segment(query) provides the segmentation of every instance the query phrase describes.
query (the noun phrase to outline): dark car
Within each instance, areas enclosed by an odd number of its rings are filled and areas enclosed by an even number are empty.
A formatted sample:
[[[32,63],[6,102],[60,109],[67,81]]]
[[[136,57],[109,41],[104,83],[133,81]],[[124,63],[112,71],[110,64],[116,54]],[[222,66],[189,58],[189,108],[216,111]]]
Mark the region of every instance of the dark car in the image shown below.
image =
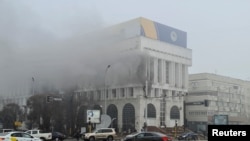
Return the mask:
[[[193,140],[198,140],[198,134],[193,132],[188,132],[184,133],[178,136],[178,140],[190,140],[188,141]]]
[[[126,141],[172,141],[172,138],[164,134],[157,132],[141,132],[139,133],[134,133],[126,136],[123,140]]]
[[[64,134],[60,132],[52,132],[52,140],[57,140],[55,141],[59,140],[57,141],[62,141],[68,137]]]

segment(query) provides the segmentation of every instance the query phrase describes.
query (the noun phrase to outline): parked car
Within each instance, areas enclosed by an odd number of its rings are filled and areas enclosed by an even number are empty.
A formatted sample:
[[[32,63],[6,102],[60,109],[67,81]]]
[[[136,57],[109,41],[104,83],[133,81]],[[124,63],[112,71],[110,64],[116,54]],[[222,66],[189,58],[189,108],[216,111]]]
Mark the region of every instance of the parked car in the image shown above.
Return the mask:
[[[10,132],[15,130],[13,129],[1,129],[0,132],[1,133]]]
[[[0,140],[3,141],[42,141],[38,138],[34,137],[31,135],[27,133],[20,131],[12,131],[10,132],[0,133]]]
[[[193,132],[186,132],[182,134],[177,137],[178,140],[198,140],[198,134]]]
[[[24,133],[27,133],[35,137],[39,138],[44,141],[49,140],[53,139],[52,138],[52,133],[50,132],[45,132],[42,130],[36,129],[32,129],[34,130],[29,130]]]
[[[171,137],[159,132],[141,132],[137,133],[133,133],[126,136],[123,140],[126,141],[153,141],[151,140],[156,141],[172,141],[172,137]]]
[[[60,132],[52,132],[52,140],[61,141],[62,141],[68,137],[64,134]]]
[[[116,136],[117,136],[116,133],[115,129],[113,128],[102,128],[94,130],[92,133],[86,133],[83,135],[83,139],[86,141],[90,141],[101,140],[113,141]]]

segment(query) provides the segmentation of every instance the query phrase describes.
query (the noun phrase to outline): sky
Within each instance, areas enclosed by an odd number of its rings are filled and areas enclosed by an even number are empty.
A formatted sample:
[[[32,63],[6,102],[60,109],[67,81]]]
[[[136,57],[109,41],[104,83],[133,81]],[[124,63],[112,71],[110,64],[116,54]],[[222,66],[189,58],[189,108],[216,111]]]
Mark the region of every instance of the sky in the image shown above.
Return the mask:
[[[237,1],[235,0],[212,0],[208,1],[202,0],[130,0],[123,1],[113,0],[17,0],[0,0],[0,91],[4,91],[5,87],[19,87],[20,84],[27,85],[31,83],[31,78],[34,77],[36,83],[43,79],[43,82],[50,83],[61,82],[56,84],[62,87],[68,83],[73,84],[85,77],[84,74],[91,76],[98,75],[102,76],[105,75],[94,71],[96,66],[86,63],[96,61],[97,64],[102,64],[102,56],[104,50],[98,52],[90,50],[92,46],[82,39],[83,35],[101,28],[117,24],[140,17],[143,17],[181,30],[187,32],[187,48],[192,49],[192,65],[189,69],[189,74],[202,73],[212,73],[244,80],[250,80],[250,47],[250,15],[250,1],[246,0]],[[105,72],[105,70],[100,71]]]

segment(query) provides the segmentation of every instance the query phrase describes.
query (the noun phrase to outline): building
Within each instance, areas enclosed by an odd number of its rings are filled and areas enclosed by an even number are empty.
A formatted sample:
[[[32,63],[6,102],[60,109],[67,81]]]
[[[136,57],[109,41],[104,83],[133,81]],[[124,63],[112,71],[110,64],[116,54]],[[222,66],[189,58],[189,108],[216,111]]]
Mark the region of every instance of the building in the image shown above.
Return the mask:
[[[178,29],[141,17],[104,29],[109,31],[107,37],[113,37],[117,40],[107,47],[111,50],[118,50],[119,54],[118,56],[125,58],[126,62],[120,63],[121,59],[117,59],[113,64],[107,64],[103,70],[105,69],[104,84],[97,88],[85,87],[76,91],[75,95],[78,100],[85,99],[98,106],[102,109],[102,113],[109,115],[112,120],[112,126],[116,128],[118,131],[127,132],[134,130],[140,131],[146,122],[147,125],[161,127],[161,126],[174,127],[176,122],[181,127],[184,123],[183,119],[184,115],[183,101],[188,89],[188,69],[192,64],[192,50],[187,48],[187,33]]]
[[[186,117],[188,127],[194,131],[207,131],[207,124],[250,124],[250,103],[249,105],[250,97],[250,82],[238,79],[228,77],[214,74],[206,73],[201,73],[197,74],[189,74],[189,91],[188,95],[185,99],[185,103]]]
[[[2,110],[4,106],[10,103],[14,103],[20,106],[21,107],[25,105],[26,105],[26,103],[27,99],[31,96],[30,87],[26,86],[27,87],[16,87],[2,90],[4,89],[1,89],[0,92],[0,110]]]

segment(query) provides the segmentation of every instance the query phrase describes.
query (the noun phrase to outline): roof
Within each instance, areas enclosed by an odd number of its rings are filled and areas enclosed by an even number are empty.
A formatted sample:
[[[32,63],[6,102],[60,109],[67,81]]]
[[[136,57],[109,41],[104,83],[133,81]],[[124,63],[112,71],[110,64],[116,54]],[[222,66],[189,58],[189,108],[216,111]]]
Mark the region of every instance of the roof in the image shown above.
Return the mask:
[[[177,46],[186,48],[187,46],[187,33],[184,31],[166,25],[143,17],[140,17],[135,19],[125,22],[112,26],[113,27],[108,28],[109,31],[111,28],[112,32],[113,35],[118,36],[122,38],[129,38],[137,36],[142,36],[167,43],[169,43]]]

